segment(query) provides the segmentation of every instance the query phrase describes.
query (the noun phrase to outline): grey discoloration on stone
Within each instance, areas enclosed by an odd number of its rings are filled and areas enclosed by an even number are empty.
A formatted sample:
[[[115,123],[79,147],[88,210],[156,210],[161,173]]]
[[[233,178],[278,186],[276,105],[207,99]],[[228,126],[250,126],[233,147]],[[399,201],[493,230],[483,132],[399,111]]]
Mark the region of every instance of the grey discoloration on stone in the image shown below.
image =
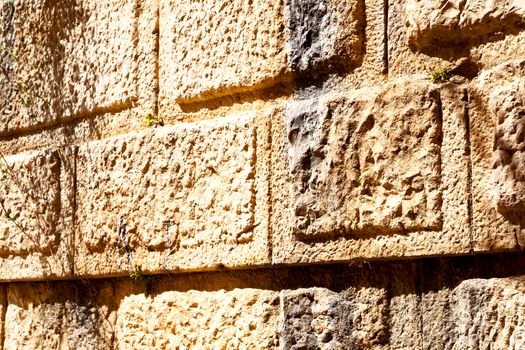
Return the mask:
[[[284,291],[281,295],[281,317],[280,332],[283,349],[291,350],[308,349],[330,350],[343,349],[381,349],[388,344],[388,301],[385,288],[350,288],[339,293],[323,288],[300,289],[292,291]]]
[[[345,233],[381,233],[439,229],[442,225],[440,179],[441,167],[440,163],[441,129],[439,92],[427,86],[412,87],[395,85],[383,91],[372,90],[351,96],[325,98],[294,102],[287,107],[287,131],[295,217],[294,228],[296,234],[306,237]],[[407,95],[418,97],[408,101]]]
[[[525,79],[503,86],[495,91],[491,97],[489,107],[497,119],[497,123],[494,144],[493,184],[495,188],[494,197],[498,210],[505,212],[516,212],[525,210]]]
[[[308,349],[342,349],[344,344],[348,344],[352,330],[351,325],[350,305],[348,301],[342,300],[340,294],[321,288],[304,289],[283,293],[281,298],[282,308],[281,332],[282,348],[291,350]]]
[[[364,44],[363,26],[364,8],[361,0],[346,0],[342,1],[324,0],[289,0],[288,5],[288,14],[287,23],[289,31],[288,45],[289,49],[289,67],[294,71],[302,72],[314,69],[319,73],[329,69],[333,70],[340,69],[344,70],[356,65],[362,54],[362,48]]]

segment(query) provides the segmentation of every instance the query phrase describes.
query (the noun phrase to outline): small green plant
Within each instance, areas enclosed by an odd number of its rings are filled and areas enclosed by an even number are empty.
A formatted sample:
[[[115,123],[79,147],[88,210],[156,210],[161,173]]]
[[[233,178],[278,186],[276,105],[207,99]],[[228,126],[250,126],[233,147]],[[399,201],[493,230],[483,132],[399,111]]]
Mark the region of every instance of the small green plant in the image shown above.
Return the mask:
[[[143,287],[143,292],[147,297],[150,293],[151,289],[153,280],[157,279],[156,278],[155,276],[149,276],[144,274],[142,270],[142,265],[139,263],[135,261],[133,264],[133,268],[129,273],[129,278],[134,281],[137,282],[141,283]]]
[[[449,80],[448,71],[446,68],[442,67],[435,67],[431,69],[430,70],[430,78],[433,83],[444,82]]]
[[[162,117],[158,115],[154,115],[150,113],[145,117],[144,121],[144,125],[147,127],[158,126],[163,126],[164,124]]]

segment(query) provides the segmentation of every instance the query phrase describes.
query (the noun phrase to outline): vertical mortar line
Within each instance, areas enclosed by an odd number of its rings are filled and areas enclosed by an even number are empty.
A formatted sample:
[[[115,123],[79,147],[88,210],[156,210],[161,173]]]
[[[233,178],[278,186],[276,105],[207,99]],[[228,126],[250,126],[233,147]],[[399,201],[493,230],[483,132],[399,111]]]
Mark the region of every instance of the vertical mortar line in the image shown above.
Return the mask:
[[[383,70],[384,74],[388,74],[389,70],[389,61],[388,42],[389,44],[388,37],[388,24],[389,18],[388,20],[389,12],[389,0],[384,0],[383,7],[383,32],[384,30],[383,37],[384,46],[383,59]]]
[[[419,326],[420,330],[419,332],[421,336],[421,340],[420,349],[424,350],[425,337],[424,330],[424,320],[423,316],[424,312],[423,307],[423,298],[424,282],[425,284],[423,270],[425,270],[420,267],[426,262],[424,260],[416,262],[415,272],[416,292],[418,296],[419,300],[418,299],[419,319],[420,324]]]
[[[7,289],[9,284],[4,282],[3,286],[4,286],[2,294],[2,298],[4,302],[4,306],[2,309],[1,317],[3,325],[1,335],[1,339],[0,343],[1,349],[5,349],[6,326],[6,317],[8,304],[7,297]]]
[[[273,139],[273,130],[272,115],[268,121],[268,130],[267,143],[269,151],[269,164],[266,177],[266,181],[268,190],[267,194],[268,212],[267,238],[268,250],[268,261],[273,265],[273,232],[272,230],[273,224],[272,220],[273,216],[272,187],[272,175],[273,151],[273,147],[272,143]]]
[[[72,213],[72,222],[71,245],[70,249],[71,253],[71,270],[72,276],[76,276],[75,268],[76,246],[77,224],[77,195],[78,191],[77,176],[77,166],[78,150],[78,146],[73,146],[73,157],[72,172],[73,184]]]
[[[155,15],[154,41],[154,48],[153,50],[155,55],[154,74],[154,97],[155,101],[154,110],[154,115],[159,115],[159,106],[160,102],[159,98],[160,92],[159,69],[160,63],[160,0],[156,0]]]
[[[466,103],[464,115],[465,129],[465,137],[466,141],[465,148],[465,155],[467,159],[467,217],[469,228],[470,253],[474,253],[474,238],[473,215],[473,209],[472,186],[472,159],[471,155],[470,122],[469,108],[471,100],[467,90],[465,88],[464,93],[464,99]]]

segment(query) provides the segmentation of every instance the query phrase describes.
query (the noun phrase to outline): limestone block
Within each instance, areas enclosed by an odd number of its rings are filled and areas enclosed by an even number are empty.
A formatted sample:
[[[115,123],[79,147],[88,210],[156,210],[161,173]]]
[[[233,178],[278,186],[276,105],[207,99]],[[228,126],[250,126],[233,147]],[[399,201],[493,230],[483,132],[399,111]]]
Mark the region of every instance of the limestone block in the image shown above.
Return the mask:
[[[317,70],[317,74],[326,69],[344,71],[356,66],[358,62],[362,61],[364,41],[364,3],[359,0],[346,0],[342,1],[324,0],[320,1],[312,0],[289,0],[287,10],[287,17],[289,33],[288,43],[289,51],[289,64],[292,70],[296,71]]]
[[[6,157],[1,167],[0,206],[1,213],[0,224],[0,279],[25,279],[69,275],[72,267],[69,256],[72,252],[71,244],[73,208],[73,167],[71,153],[64,149],[43,151],[38,153],[22,154]]]
[[[281,214],[273,217],[274,261],[330,261],[357,258],[400,256],[466,252],[469,248],[467,193],[468,157],[466,153],[466,129],[464,109],[452,107],[447,101],[463,94],[456,90],[443,94],[436,86],[420,81],[399,81],[382,88],[368,88],[335,95],[327,95],[308,100],[289,102],[285,111],[276,113],[274,120],[285,119],[281,127],[277,122],[272,128],[274,175],[272,182],[273,211]]]
[[[388,299],[384,289],[366,288],[355,290],[349,290],[339,293],[323,288],[310,288],[281,292],[281,311],[280,332],[282,349],[347,349],[351,348],[362,349],[386,349],[388,345]]]
[[[112,349],[116,309],[112,285],[107,282],[62,282],[58,283],[35,283],[9,284],[7,288],[7,309],[5,315],[5,330],[4,349]]]
[[[160,87],[160,101],[165,107],[174,102],[207,99],[269,85],[273,80],[277,80],[286,68],[285,36],[282,2],[270,0],[258,0],[252,3],[238,0],[218,1],[176,0],[161,0],[160,5],[160,63],[159,67]]]
[[[277,292],[253,289],[234,289],[230,291],[219,290],[210,292],[190,290],[186,292],[168,291],[148,297],[143,294],[131,294],[124,297],[119,306],[116,328],[116,344],[119,349],[150,349],[155,348],[178,349],[195,349],[199,348],[222,349],[275,349],[279,346],[276,339],[279,308],[279,301]]]
[[[525,319],[522,314],[525,309],[525,281],[522,276],[517,278],[471,279],[462,282],[452,290],[444,289],[425,293],[422,297],[422,304],[421,315],[423,319],[422,328],[424,342],[422,349],[522,349],[525,345]]]
[[[362,60],[364,40],[364,6],[361,0],[286,1],[260,0],[249,2],[238,0],[218,1],[176,0],[162,0],[160,7],[160,48],[159,69],[161,113],[167,113],[176,102],[185,104],[260,89],[290,80],[292,72],[320,73],[319,70],[347,69],[356,66]]]
[[[495,1],[473,0],[462,1],[458,0],[406,0],[406,9],[409,41],[412,46],[418,49],[423,49],[430,46],[449,45],[454,44],[471,45],[479,42],[495,40],[504,35],[518,32],[524,28],[525,14],[525,3],[520,0],[499,0]]]
[[[68,0],[53,1],[37,0],[3,1],[0,40],[5,48],[1,53],[2,73],[1,117],[2,131],[10,132],[19,129],[30,129],[42,124],[48,124],[71,117],[80,117],[95,113],[127,109],[138,103],[147,111],[151,111],[153,99],[155,60],[152,50],[154,46],[155,13],[153,1],[116,0],[72,2]]]
[[[262,263],[268,260],[267,231],[268,227],[267,190],[268,163],[267,158],[268,121],[258,117],[253,111],[212,120],[152,129],[94,142],[80,146],[77,163],[77,249],[76,272],[81,275],[99,275],[117,273],[131,269],[137,264],[149,271],[210,268],[222,266],[238,266]]]
[[[525,57],[525,33],[524,28],[525,6],[521,0],[500,0],[494,1],[472,0],[463,1],[451,0],[388,0],[388,15],[387,36],[389,76],[396,76],[417,73],[429,75],[429,71],[439,68],[446,68],[451,76],[457,75],[472,79],[482,70],[495,66],[506,61]]]
[[[480,75],[470,90],[470,122],[472,153],[472,169],[473,217],[475,244],[476,250],[494,250],[519,248],[525,246],[525,219],[523,214],[525,209],[525,179],[523,175],[524,139],[525,83],[525,61],[521,60],[500,65]]]

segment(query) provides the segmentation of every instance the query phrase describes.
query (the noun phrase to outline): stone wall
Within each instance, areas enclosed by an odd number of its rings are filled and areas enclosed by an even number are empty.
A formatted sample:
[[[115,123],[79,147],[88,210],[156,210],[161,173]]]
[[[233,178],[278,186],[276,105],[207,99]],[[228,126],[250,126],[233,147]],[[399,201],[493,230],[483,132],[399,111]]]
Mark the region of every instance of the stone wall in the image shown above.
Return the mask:
[[[4,349],[525,349],[525,212],[525,3],[521,0],[72,0],[2,0],[0,17],[0,340]]]

